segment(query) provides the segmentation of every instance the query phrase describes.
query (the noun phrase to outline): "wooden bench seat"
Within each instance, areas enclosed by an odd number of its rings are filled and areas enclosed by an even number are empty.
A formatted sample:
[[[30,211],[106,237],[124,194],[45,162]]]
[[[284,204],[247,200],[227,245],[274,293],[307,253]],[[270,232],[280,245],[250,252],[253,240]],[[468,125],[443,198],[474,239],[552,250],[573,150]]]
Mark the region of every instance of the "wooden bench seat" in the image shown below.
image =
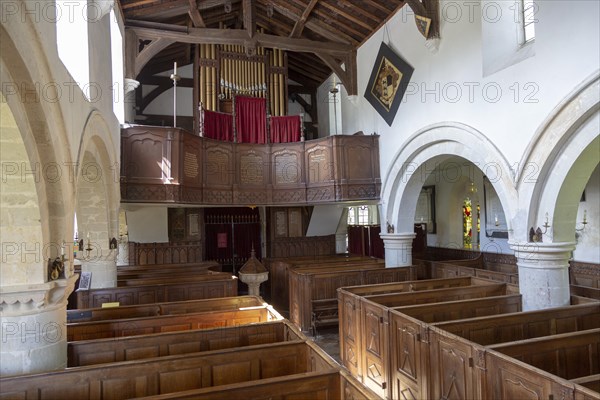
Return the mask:
[[[250,346],[262,344],[302,340],[302,335],[287,321],[283,320],[264,323],[222,328],[172,332],[115,338],[77,341],[67,343],[68,367],[74,367],[116,362],[136,360],[147,358],[186,354],[195,352],[214,351],[228,348]]]
[[[332,299],[328,299],[312,300],[311,303],[312,312],[311,323],[311,328],[313,336],[317,336],[317,328],[325,326],[337,326],[338,322],[338,305],[337,298]]]

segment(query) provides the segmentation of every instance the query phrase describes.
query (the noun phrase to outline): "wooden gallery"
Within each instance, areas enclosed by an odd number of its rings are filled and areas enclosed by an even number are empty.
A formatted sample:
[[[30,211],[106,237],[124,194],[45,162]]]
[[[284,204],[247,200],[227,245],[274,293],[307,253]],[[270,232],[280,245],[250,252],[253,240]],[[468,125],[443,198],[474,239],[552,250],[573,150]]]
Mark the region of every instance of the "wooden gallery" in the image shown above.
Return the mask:
[[[600,400],[600,29],[598,1],[583,1],[309,0],[14,0],[0,2],[0,217],[0,399],[267,399],[292,400],[531,399]]]

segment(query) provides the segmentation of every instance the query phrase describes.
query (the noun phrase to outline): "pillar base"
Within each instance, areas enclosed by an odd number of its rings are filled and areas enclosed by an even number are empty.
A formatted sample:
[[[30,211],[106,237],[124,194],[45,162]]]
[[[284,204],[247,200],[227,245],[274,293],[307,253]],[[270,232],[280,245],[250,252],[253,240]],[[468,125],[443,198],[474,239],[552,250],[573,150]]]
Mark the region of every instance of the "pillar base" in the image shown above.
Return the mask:
[[[380,236],[384,242],[385,252],[385,264],[386,268],[406,266],[412,266],[412,248],[413,240],[416,235],[414,232],[403,232],[405,233],[389,234],[385,234],[381,233]]]
[[[570,305],[569,273],[568,272],[570,255],[575,248],[575,242],[551,243],[513,243],[509,245],[515,252],[519,273],[519,286],[523,299],[523,311],[528,311]]]
[[[78,276],[73,275],[67,278],[36,285],[27,285],[6,287],[0,288],[0,315],[2,342],[0,346],[0,377],[15,375],[45,372],[67,368],[67,344],[66,315],[67,299],[73,289]]]
[[[109,259],[107,260],[96,260],[90,261],[82,260],[81,271],[84,272],[91,272],[92,274],[90,288],[111,288],[117,286],[117,274],[116,259]]]

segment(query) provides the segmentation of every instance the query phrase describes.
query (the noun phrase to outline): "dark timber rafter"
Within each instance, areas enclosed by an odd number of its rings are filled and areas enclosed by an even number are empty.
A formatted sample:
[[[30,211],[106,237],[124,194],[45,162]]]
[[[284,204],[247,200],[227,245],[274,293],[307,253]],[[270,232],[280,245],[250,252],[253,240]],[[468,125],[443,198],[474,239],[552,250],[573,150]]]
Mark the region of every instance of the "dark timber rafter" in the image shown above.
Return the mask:
[[[290,38],[296,38],[300,37],[305,25],[306,21],[316,4],[318,0],[311,0],[301,16],[296,22],[290,35]]]
[[[193,25],[198,28],[205,28],[206,26],[204,21],[198,9],[197,5],[196,0],[189,0],[190,8],[188,12],[189,16],[192,21]]]
[[[341,66],[341,63],[339,62],[333,57],[327,54],[321,53],[316,53],[319,58],[328,66],[332,69],[335,74],[339,77],[349,95],[356,95],[358,90],[357,85],[357,74],[356,55],[356,51],[354,50],[343,58],[343,63],[345,67],[345,71]]]
[[[351,44],[315,41],[301,38],[289,38],[261,33],[255,33],[252,39],[248,39],[248,32],[244,29],[238,29],[182,28],[182,26],[149,22],[128,21],[128,30],[133,32],[140,38],[149,39],[153,41],[135,57],[135,76],[137,76],[144,66],[152,57],[172,43],[176,42],[196,44],[204,43],[215,44],[235,44],[247,47],[255,47],[260,46],[270,48],[277,48],[290,51],[314,53],[335,71],[345,85],[349,95],[357,94],[356,81],[356,68],[348,68],[348,65],[356,65],[356,52]],[[342,70],[335,58],[343,60],[347,71]]]

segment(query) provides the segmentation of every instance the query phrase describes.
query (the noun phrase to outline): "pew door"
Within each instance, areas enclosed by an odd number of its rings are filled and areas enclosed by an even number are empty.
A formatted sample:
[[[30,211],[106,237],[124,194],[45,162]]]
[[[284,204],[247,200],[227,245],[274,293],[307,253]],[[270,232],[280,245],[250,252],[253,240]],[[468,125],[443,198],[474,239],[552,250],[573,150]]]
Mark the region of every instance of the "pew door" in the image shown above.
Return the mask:
[[[363,301],[361,305],[361,311],[362,325],[364,328],[362,339],[363,373],[363,383],[380,396],[386,398],[386,394],[388,390],[389,382],[388,376],[389,370],[387,364],[389,351],[388,333],[389,325],[387,309],[379,305],[371,303],[367,301]]]
[[[427,359],[428,349],[427,337],[428,333],[426,324],[421,324],[400,313],[392,312],[390,316],[391,330],[391,347],[390,351],[391,365],[391,383],[392,399],[398,399],[415,400],[428,398],[427,382],[428,378],[428,368],[429,364]]]

